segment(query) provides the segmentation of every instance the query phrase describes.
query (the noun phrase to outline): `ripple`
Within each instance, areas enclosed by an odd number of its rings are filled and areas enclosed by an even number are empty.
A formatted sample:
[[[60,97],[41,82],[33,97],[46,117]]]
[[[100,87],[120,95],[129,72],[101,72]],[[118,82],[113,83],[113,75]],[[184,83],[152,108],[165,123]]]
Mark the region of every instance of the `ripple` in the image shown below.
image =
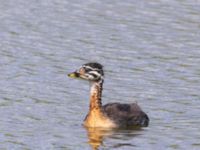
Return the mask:
[[[1,39],[0,64],[1,69],[0,78],[0,106],[1,118],[0,129],[1,149],[89,149],[90,144],[96,144],[102,149],[199,149],[199,97],[200,99],[199,88],[200,75],[199,71],[200,55],[199,48],[200,44],[199,19],[199,6],[192,1],[153,1],[138,1],[133,4],[129,0],[108,2],[104,0],[100,1],[61,1],[45,0],[41,2],[20,0],[18,3],[2,1],[0,8],[2,22],[0,26]],[[88,110],[89,96],[89,85],[83,82],[70,80],[66,75],[82,64],[91,61],[97,61],[103,64],[105,69],[105,82],[102,103],[117,102],[129,103],[137,101],[144,111],[148,113],[151,121],[149,127],[142,130],[100,131],[87,132],[81,125]],[[88,145],[87,141],[96,134],[97,141],[93,140]]]

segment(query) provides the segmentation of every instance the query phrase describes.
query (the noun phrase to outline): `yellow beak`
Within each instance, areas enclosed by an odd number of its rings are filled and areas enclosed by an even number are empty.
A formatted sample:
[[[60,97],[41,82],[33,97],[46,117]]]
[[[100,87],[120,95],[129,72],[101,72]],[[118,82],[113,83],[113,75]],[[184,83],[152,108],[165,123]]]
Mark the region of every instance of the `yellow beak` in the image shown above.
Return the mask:
[[[75,72],[68,74],[68,77],[75,78],[79,78],[79,74]]]

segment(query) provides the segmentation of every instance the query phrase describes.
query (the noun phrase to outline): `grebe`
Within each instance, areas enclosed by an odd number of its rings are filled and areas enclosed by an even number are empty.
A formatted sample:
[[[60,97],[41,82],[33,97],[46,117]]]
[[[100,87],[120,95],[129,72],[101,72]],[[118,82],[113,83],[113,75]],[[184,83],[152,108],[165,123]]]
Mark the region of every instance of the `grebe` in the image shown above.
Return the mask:
[[[146,113],[143,112],[141,108],[137,105],[137,103],[126,104],[116,103],[109,103],[103,106],[102,105],[101,100],[102,92],[103,88],[104,76],[103,66],[100,64],[95,62],[95,63],[91,62],[93,63],[87,63],[83,65],[79,69],[72,73],[68,74],[69,77],[76,78],[84,79],[89,81],[91,85],[90,94],[90,104],[89,111],[86,117],[85,116],[84,125],[86,127],[100,127],[111,128],[130,127],[147,127],[149,123],[149,119]]]

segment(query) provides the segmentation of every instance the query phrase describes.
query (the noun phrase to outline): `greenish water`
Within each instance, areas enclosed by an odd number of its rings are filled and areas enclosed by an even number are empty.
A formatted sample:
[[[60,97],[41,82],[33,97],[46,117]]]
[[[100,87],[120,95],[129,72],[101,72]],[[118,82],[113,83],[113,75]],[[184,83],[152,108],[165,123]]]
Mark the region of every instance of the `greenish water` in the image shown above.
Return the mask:
[[[94,147],[104,150],[116,149],[120,150],[167,149],[177,150],[188,149],[196,150],[200,148],[200,73],[200,2],[195,0],[171,1],[134,1],[126,0],[122,1],[92,0],[80,1],[44,0],[40,1],[34,0],[13,0],[5,1],[1,0],[0,9],[0,112],[0,149],[6,150],[89,150]],[[125,130],[109,131],[94,129],[85,129],[81,124],[88,110],[89,85],[85,82],[73,80],[67,77],[67,73],[71,72],[82,64],[91,61],[97,61],[105,66],[105,80],[103,96],[103,103],[116,102],[130,103],[136,101],[150,117],[150,127],[139,130]]]

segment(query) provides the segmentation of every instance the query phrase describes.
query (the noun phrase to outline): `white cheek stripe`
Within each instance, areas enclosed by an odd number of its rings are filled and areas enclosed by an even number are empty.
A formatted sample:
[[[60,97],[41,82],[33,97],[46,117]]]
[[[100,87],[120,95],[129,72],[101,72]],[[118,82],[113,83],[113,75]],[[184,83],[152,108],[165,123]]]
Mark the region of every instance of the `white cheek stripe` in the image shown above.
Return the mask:
[[[87,66],[83,65],[82,67],[86,67],[84,68],[90,69],[94,71],[96,70],[100,70],[100,69],[89,67],[91,66]]]
[[[98,72],[94,71],[90,71],[89,74],[91,73],[94,74],[99,77],[100,76],[101,76]]]

